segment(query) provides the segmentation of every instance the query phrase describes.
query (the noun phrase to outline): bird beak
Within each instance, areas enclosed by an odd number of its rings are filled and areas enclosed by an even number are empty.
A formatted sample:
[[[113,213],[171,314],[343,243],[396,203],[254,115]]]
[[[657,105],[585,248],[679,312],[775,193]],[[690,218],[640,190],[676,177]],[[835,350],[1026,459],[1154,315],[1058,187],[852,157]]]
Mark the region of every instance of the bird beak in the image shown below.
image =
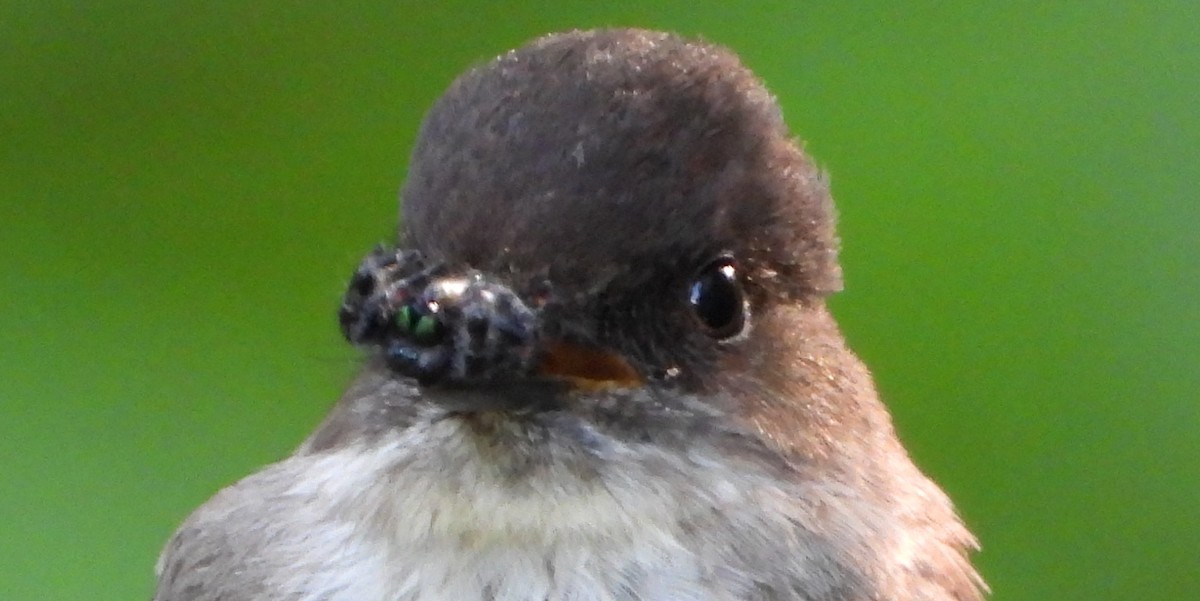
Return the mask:
[[[536,373],[542,377],[565,380],[578,390],[593,391],[614,388],[633,388],[643,384],[643,380],[637,372],[625,359],[613,352],[560,341],[549,341],[545,344],[542,356],[536,368]]]

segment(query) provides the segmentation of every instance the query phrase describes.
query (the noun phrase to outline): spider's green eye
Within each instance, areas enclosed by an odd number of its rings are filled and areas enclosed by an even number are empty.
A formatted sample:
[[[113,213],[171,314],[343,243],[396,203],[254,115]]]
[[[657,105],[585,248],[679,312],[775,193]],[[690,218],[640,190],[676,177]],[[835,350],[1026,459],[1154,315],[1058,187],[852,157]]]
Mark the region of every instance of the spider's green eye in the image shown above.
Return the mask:
[[[412,327],[411,331],[414,341],[423,344],[434,344],[440,341],[444,333],[444,327],[441,321],[433,315],[425,315],[418,318]]]
[[[404,305],[397,312],[394,319],[397,325],[403,333],[408,334],[412,332],[414,328],[416,320],[416,315],[411,305]]]
[[[430,346],[438,344],[443,340],[445,333],[445,327],[437,313],[424,313],[411,304],[405,304],[397,310],[393,320],[401,335],[422,346]]]

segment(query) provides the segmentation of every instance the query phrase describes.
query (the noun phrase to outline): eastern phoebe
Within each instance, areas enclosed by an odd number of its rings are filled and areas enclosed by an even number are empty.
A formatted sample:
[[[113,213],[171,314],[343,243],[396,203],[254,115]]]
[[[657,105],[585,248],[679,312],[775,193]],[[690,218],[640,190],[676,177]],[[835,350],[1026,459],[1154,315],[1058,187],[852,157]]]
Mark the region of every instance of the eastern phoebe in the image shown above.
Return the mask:
[[[651,31],[606,30],[546,36],[465,73],[436,104],[424,122],[404,188],[398,249],[376,249],[352,277],[340,314],[342,331],[369,354],[363,371],[325,420],[294,454],[223,490],[192,514],[169,542],[159,563],[158,601],[425,601],[978,600],[984,585],[967,558],[976,544],[942,491],[915,467],[900,444],[865,367],[846,347],[824,300],[842,287],[828,182],[787,132],[777,104],[760,82],[727,49]]]

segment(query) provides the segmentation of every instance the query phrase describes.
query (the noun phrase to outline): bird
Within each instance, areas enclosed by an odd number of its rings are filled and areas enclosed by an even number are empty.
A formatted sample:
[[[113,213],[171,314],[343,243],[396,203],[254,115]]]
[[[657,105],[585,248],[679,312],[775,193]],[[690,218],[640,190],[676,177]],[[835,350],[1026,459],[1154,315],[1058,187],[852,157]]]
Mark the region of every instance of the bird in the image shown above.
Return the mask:
[[[899,440],[868,370],[848,347],[826,303],[843,285],[830,181],[788,129],[776,98],[731,50],[702,40],[642,29],[599,29],[548,34],[468,70],[435,102],[422,123],[400,194],[402,216],[393,245],[375,247],[352,274],[337,314],[341,331],[362,354],[361,372],[295,453],[223,489],[191,514],[169,540],[157,564],[156,601],[716,601],[978,601],[988,590],[971,561],[978,544],[945,493],[916,467]]]

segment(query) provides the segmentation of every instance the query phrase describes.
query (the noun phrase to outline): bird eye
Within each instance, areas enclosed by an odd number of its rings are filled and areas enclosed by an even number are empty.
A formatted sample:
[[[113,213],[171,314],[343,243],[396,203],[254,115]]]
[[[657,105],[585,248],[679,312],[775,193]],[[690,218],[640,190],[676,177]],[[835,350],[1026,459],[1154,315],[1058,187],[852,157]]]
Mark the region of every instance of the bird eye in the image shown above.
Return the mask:
[[[712,337],[722,340],[735,336],[743,330],[746,322],[744,299],[735,264],[732,258],[724,257],[711,263],[699,272],[690,284],[688,300],[696,317]]]

